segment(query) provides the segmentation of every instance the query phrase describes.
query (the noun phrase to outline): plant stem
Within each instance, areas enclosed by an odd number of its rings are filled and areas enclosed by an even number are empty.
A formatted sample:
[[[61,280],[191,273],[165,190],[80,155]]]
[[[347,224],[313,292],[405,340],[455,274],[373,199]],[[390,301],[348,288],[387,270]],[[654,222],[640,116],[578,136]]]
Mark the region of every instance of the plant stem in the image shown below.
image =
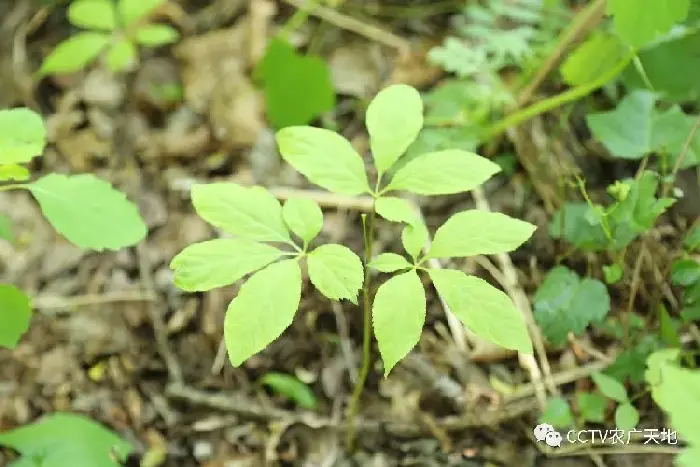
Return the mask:
[[[544,113],[584,97],[601,87],[613,79],[627,67],[634,57],[634,53],[628,53],[616,66],[612,68],[598,79],[589,83],[575,87],[562,93],[535,103],[519,111],[513,113],[509,115],[485,129],[482,133],[482,140],[490,139],[513,127]]]
[[[371,364],[371,341],[372,337],[371,316],[370,283],[370,270],[368,265],[372,257],[372,253],[374,232],[374,227],[376,212],[373,204],[372,211],[368,214],[367,222],[363,224],[364,229],[364,279],[362,292],[363,306],[363,359],[360,373],[355,385],[348,409],[348,425],[346,442],[348,451],[352,451],[354,447],[355,435],[355,428],[354,423],[359,407],[359,403],[369,372]]]

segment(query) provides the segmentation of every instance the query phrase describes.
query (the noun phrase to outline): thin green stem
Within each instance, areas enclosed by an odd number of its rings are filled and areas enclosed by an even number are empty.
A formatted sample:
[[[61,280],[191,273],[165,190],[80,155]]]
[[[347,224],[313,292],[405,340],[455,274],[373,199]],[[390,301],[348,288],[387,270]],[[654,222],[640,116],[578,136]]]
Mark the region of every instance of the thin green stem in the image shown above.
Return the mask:
[[[289,35],[294,31],[302,27],[306,22],[312,9],[316,6],[316,0],[308,0],[302,8],[297,9],[287,22],[283,25],[277,36],[288,41],[289,41]]]
[[[482,140],[487,140],[499,135],[508,129],[514,127],[539,115],[562,106],[568,103],[581,99],[604,85],[613,79],[627,67],[634,57],[634,53],[628,53],[616,66],[612,68],[598,79],[589,83],[575,87],[562,93],[544,100],[537,102],[530,106],[509,115],[485,129],[482,133]]]
[[[7,191],[15,189],[19,189],[26,188],[24,185],[20,184],[8,184],[10,185],[6,185],[0,186],[0,191]]]
[[[348,426],[346,443],[349,451],[353,451],[355,438],[355,418],[358,412],[360,399],[370,370],[371,362],[371,341],[372,337],[371,318],[370,279],[370,270],[368,266],[372,256],[373,241],[376,212],[373,204],[372,211],[368,214],[367,221],[363,223],[364,243],[364,279],[362,292],[363,304],[363,359],[360,373],[355,385],[348,409]]]

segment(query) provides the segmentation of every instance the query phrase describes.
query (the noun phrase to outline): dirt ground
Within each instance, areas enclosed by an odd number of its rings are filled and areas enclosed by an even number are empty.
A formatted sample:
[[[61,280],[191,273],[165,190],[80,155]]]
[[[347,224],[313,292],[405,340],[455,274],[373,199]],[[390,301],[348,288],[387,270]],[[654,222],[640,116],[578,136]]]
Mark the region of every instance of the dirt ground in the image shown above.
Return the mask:
[[[168,456],[156,465],[185,467],[330,466],[437,466],[580,467],[596,465],[588,456],[546,456],[530,438],[540,409],[535,388],[517,356],[467,337],[471,355],[464,354],[465,340],[455,336],[438,297],[429,295],[427,321],[419,347],[384,380],[375,367],[363,396],[356,453],[344,451],[344,413],[361,356],[362,318],[360,309],[305,294],[293,325],[270,347],[236,370],[228,363],[222,345],[222,318],[236,286],[199,294],[186,294],[174,287],[169,262],[186,245],[215,237],[216,233],[192,211],[188,188],[197,181],[226,180],[270,186],[283,198],[288,190],[314,190],[304,179],[280,162],[260,91],[252,83],[249,71],[275,28],[295,11],[294,2],[261,0],[172,1],[158,13],[182,32],[184,38],[176,45],[145,52],[136,71],[118,76],[97,68],[62,78],[33,79],[44,55],[71,31],[63,7],[18,0],[0,3],[0,108],[26,105],[44,114],[49,130],[49,147],[32,168],[37,172],[92,172],[111,182],[139,204],[150,231],[142,245],[114,253],[90,253],[66,243],[44,220],[28,193],[2,193],[0,208],[16,224],[17,244],[0,241],[0,280],[18,285],[32,295],[36,317],[16,351],[0,351],[0,432],[56,410],[89,414],[136,445],[138,458],[162,451]],[[527,300],[564,248],[549,238],[545,229],[553,207],[561,203],[551,168],[533,181],[535,157],[545,151],[584,170],[591,184],[600,188],[635,167],[588,156],[598,149],[578,127],[578,116],[561,126],[557,116],[538,118],[506,134],[496,151],[516,151],[519,164],[513,176],[500,175],[488,182],[478,196],[461,195],[420,202],[431,229],[453,212],[477,204],[542,226],[527,245],[508,257],[454,263],[493,282],[490,267],[513,280],[510,286]],[[376,19],[387,37],[369,38],[315,17],[297,38],[302,44],[316,28],[323,27],[320,52],[330,63],[339,97],[338,113],[343,133],[362,147],[368,140],[351,100],[370,97],[383,85],[403,81],[425,91],[445,75],[425,61],[425,51],[440,41],[448,22],[446,12],[419,19]],[[579,346],[550,352],[549,364],[561,391],[569,391],[586,372],[602,363],[616,343],[584,339]],[[358,207],[332,197],[324,200],[324,238],[361,250],[361,222]],[[257,384],[260,377],[271,371],[290,373],[309,384],[320,402],[317,411],[305,411]],[[607,466],[671,466],[669,454],[602,456]],[[177,103],[149,92],[152,86],[181,85],[186,97]],[[379,248],[396,252],[399,231],[388,225],[379,235]],[[674,220],[661,230],[666,246],[681,242]],[[494,379],[518,386],[518,393],[503,397],[494,388]],[[663,415],[650,409],[645,421],[662,427]],[[628,297],[613,290],[613,309],[623,307]],[[655,287],[653,278],[646,278],[638,303]],[[396,49],[408,45],[411,52],[401,57]],[[342,15],[373,15],[357,9]],[[9,460],[0,453],[0,466]]]

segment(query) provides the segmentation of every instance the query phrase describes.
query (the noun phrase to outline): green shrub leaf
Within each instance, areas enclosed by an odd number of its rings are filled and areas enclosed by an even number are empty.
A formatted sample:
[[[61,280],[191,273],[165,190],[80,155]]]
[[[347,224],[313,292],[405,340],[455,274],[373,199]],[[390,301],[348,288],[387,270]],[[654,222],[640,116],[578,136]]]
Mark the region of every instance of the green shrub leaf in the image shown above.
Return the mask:
[[[590,322],[599,322],[603,320],[610,310],[610,299],[606,286],[601,282],[595,279],[588,278],[581,280],[576,273],[563,266],[558,266],[549,271],[533,298],[534,316],[543,333],[552,344],[557,345],[565,343],[570,331],[579,336]]]
[[[234,183],[222,182],[194,185],[191,191],[192,202],[197,213],[210,224],[230,234],[256,241],[267,241],[289,243],[291,240],[283,219],[282,208],[278,200],[267,190],[259,186],[251,187],[243,187]]]
[[[508,216],[500,213],[478,210],[466,210],[453,215],[436,231],[432,246],[426,256],[432,258],[443,258],[493,254],[512,251],[518,248],[530,238],[536,229],[534,225]]]
[[[499,166],[485,158],[470,152],[454,149],[425,154],[408,162],[394,174],[386,190],[404,190],[422,195],[445,195],[468,191],[482,184],[501,170]]]
[[[57,45],[55,49],[49,55],[44,61],[40,69],[40,74],[44,75],[49,74],[61,74],[72,73],[81,70],[96,58],[103,50],[109,42],[110,38],[109,34],[97,32],[83,32],[73,36]]]
[[[357,305],[358,290],[363,286],[364,272],[362,262],[358,256],[345,246],[336,244],[327,244],[317,248],[308,255],[308,271],[311,282],[326,297],[333,300],[346,299]]]
[[[384,196],[377,199],[375,203],[375,210],[378,215],[391,222],[414,224],[420,221],[418,214],[411,206],[409,202],[401,198],[388,196]]]
[[[659,182],[659,175],[646,169],[638,179],[632,179],[624,181],[629,187],[629,193],[610,214],[609,218],[617,229],[624,227],[638,234],[645,232],[653,227],[658,217],[666,211],[676,200],[669,198],[656,198]]]
[[[323,214],[317,203],[310,199],[306,198],[295,197],[287,200],[283,207],[283,217],[287,226],[291,231],[305,242],[309,243],[321,232],[323,225]]]
[[[135,45],[128,38],[121,38],[113,44],[107,53],[106,60],[109,67],[114,73],[131,69],[136,64],[138,56],[138,52]]]
[[[273,126],[278,129],[291,126],[308,124],[322,114],[335,109],[336,97],[330,71],[326,62],[319,57],[299,55],[291,44],[280,38],[275,38],[271,42],[255,73],[263,82],[267,116]]]
[[[685,239],[683,244],[686,249],[690,252],[692,252],[700,250],[700,222],[697,222],[688,233]]]
[[[72,467],[120,467],[119,461],[112,459],[111,452],[124,460],[134,449],[129,443],[101,425],[84,416],[59,412],[45,417],[33,423],[0,434],[0,444],[17,451],[23,456],[15,465],[40,465],[35,462],[39,459],[41,467],[62,467],[70,465]]]
[[[179,32],[171,26],[163,24],[149,24],[140,27],[136,33],[136,41],[140,44],[145,46],[156,47],[174,43],[178,41],[180,37]]]
[[[418,221],[413,224],[405,226],[402,232],[402,244],[407,253],[416,261],[420,253],[426,245],[429,237],[429,232],[423,222]]]
[[[560,428],[565,428],[570,426],[574,423],[574,418],[569,405],[565,399],[558,397],[548,400],[544,411],[539,420],[541,422],[550,424],[555,427]]]
[[[671,269],[671,280],[673,284],[683,286],[688,286],[700,281],[700,263],[692,259],[682,259],[674,262]]]
[[[596,217],[593,209],[585,202],[565,202],[561,208],[555,213],[550,225],[550,235],[556,239],[564,239],[577,248],[586,251],[598,251],[605,250],[609,243],[604,230],[599,222],[591,222]],[[622,237],[616,239],[618,247],[623,247],[637,236],[634,232],[630,232]]]
[[[32,313],[29,299],[22,291],[11,285],[5,284],[0,284],[0,320],[3,324],[0,327],[0,347],[3,347],[12,349],[16,347],[21,337],[28,329],[30,322]]]
[[[282,256],[283,252],[269,245],[258,243],[242,238],[233,239],[217,239],[193,244],[188,246],[171,261],[170,268],[174,270],[174,282],[176,286],[185,291],[205,291],[232,284],[245,276],[266,266]]]
[[[484,280],[474,276],[469,276],[461,271],[445,269],[430,269],[429,274],[439,294],[445,301],[453,314],[459,318],[474,334],[487,341],[503,347],[525,353],[532,354],[532,344],[521,312],[517,310],[510,298],[503,292],[495,288]]]
[[[369,264],[370,267],[381,272],[394,272],[412,267],[412,266],[403,256],[393,253],[382,253],[372,260]]]
[[[47,140],[46,128],[40,115],[27,108],[17,108],[13,109],[0,110],[0,165],[28,163],[34,157],[42,154]]]
[[[566,83],[573,86],[584,85],[595,81],[618,65],[626,51],[624,46],[617,36],[601,31],[593,31],[590,37],[570,54],[560,69]]]
[[[591,377],[602,394],[609,398],[621,403],[625,403],[628,402],[628,398],[627,391],[622,383],[611,377],[599,372],[591,374]]]
[[[30,174],[29,170],[24,167],[19,165],[12,164],[10,165],[0,165],[0,181],[25,181],[30,178]]]
[[[577,405],[582,417],[587,421],[595,423],[603,423],[605,420],[605,412],[609,401],[601,394],[597,392],[592,393],[584,392],[577,392],[576,395]]]
[[[608,5],[608,12],[614,16],[614,25],[618,35],[634,48],[639,48],[668,32],[675,24],[684,20],[689,12],[690,0],[666,0],[662,2],[655,0],[609,0]]]
[[[371,148],[376,167],[380,174],[384,173],[405,153],[407,149],[416,139],[423,125],[423,103],[419,92],[413,87],[402,84],[397,84],[382,89],[369,104],[366,114],[366,124],[370,138]]]
[[[128,26],[144,18],[153,12],[157,8],[167,1],[165,0],[118,0],[118,8],[121,21],[124,26]]]
[[[26,185],[38,202],[45,217],[57,231],[72,243],[82,248],[87,248],[100,251],[104,249],[115,250],[138,243],[147,235],[147,228],[140,216],[137,206],[127,200],[124,194],[116,190],[108,183],[89,174],[69,176],[58,174],[49,174],[32,183]]]
[[[386,377],[397,363],[407,355],[419,341],[425,320],[426,306],[425,290],[417,273],[413,270],[394,276],[379,287],[374,300],[372,311],[373,327],[378,344],[380,354],[384,364],[384,376]]]
[[[316,409],[318,405],[316,397],[310,388],[303,382],[293,376],[281,373],[266,373],[260,380],[261,384],[267,386],[275,392],[293,401],[299,406],[306,409],[312,410]]]
[[[88,29],[94,29],[110,31],[117,28],[116,8],[113,1],[109,0],[73,0],[68,9],[68,18],[71,23],[76,26]]]
[[[355,195],[371,192],[369,186],[363,160],[347,139],[332,131],[323,129],[305,126],[283,128],[277,134],[277,141],[281,155],[286,161],[313,183],[338,194]]]
[[[261,351],[269,344],[280,336],[292,322],[300,301],[302,284],[301,272],[297,259],[290,259],[269,265],[253,275],[242,287],[229,306],[224,321],[224,337],[230,360],[234,367],[240,366],[245,360]],[[273,286],[274,292],[270,293]]]

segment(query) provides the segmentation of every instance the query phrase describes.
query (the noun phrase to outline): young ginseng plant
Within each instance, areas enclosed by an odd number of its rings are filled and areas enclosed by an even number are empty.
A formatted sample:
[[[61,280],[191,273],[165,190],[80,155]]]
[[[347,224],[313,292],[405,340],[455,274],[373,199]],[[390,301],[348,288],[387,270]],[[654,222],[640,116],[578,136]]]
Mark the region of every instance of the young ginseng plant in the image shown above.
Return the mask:
[[[115,250],[138,243],[146,236],[147,228],[140,216],[136,205],[127,200],[124,194],[116,190],[108,183],[89,174],[71,175],[52,173],[30,182],[30,173],[24,165],[43,152],[46,142],[46,129],[40,115],[26,108],[17,108],[8,110],[0,110],[0,192],[18,189],[28,190],[38,203],[43,215],[56,230],[71,243],[82,248],[100,251],[106,249]],[[28,329],[31,318],[30,299],[13,285],[0,283],[0,347],[15,348],[22,334]],[[9,227],[9,221],[0,214],[0,223]],[[10,229],[6,227],[4,238],[12,240]]]
[[[211,240],[189,246],[172,260],[176,285],[187,291],[200,291],[230,284],[255,271],[228,307],[224,327],[225,340],[231,362],[237,366],[271,342],[289,326],[299,304],[302,285],[300,260],[306,258],[309,278],[319,292],[333,300],[347,299],[355,304],[361,287],[364,312],[363,368],[351,402],[350,413],[353,417],[370,367],[371,332],[373,326],[386,375],[418,343],[425,320],[426,294],[418,273],[427,273],[438,293],[472,332],[493,343],[530,354],[533,348],[523,318],[506,295],[483,280],[456,270],[429,269],[427,260],[507,252],[516,249],[531,237],[536,226],[502,214],[470,209],[453,215],[436,231],[431,247],[422,253],[430,234],[410,203],[389,193],[404,190],[420,195],[447,195],[471,190],[501,171],[498,165],[478,155],[456,149],[425,154],[396,169],[392,177],[385,177],[416,138],[423,125],[423,105],[419,92],[407,85],[393,85],[382,90],[368,106],[365,118],[378,179],[370,185],[364,162],[347,139],[332,131],[306,126],[287,127],[276,133],[281,156],[312,183],[340,195],[370,195],[375,202],[364,223],[364,263],[346,246],[331,244],[309,250],[309,244],[321,230],[323,218],[319,207],[310,200],[291,199],[282,206],[264,187],[245,188],[231,183],[197,184],[192,190],[193,204],[200,217],[237,238]],[[403,223],[402,242],[409,258],[392,252],[371,258],[376,214],[391,222]],[[372,305],[369,268],[393,275],[379,287]],[[284,251],[266,243],[290,245],[294,251]],[[304,243],[301,247],[292,239],[290,231]]]

